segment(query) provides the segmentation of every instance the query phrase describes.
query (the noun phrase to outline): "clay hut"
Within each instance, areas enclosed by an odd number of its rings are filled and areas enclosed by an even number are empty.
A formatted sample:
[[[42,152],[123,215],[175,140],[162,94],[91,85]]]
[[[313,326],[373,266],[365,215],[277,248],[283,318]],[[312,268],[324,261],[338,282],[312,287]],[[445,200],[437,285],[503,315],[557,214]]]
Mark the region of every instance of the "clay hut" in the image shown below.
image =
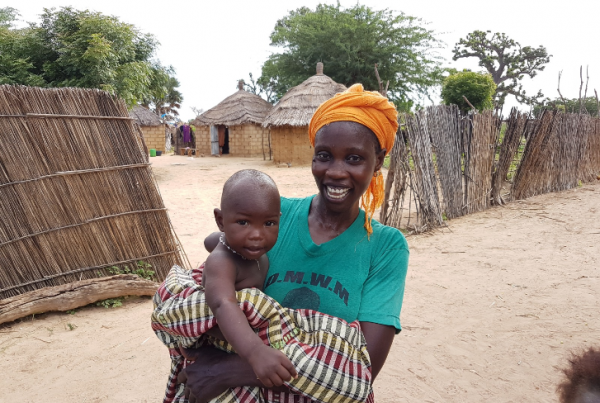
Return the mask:
[[[129,113],[130,117],[140,126],[148,150],[153,149],[163,152],[165,151],[166,133],[166,126],[155,113],[144,107],[137,104]]]
[[[271,138],[271,146],[273,150],[273,159],[275,163],[286,163],[296,165],[307,165],[312,161],[313,149],[308,140],[308,125],[314,113],[320,104],[346,89],[344,85],[337,83],[323,73],[323,63],[317,63],[317,70],[316,74],[297,86],[288,91],[265,118],[262,126],[270,128]]]
[[[262,126],[263,119],[272,108],[271,104],[254,94],[249,93],[243,89],[244,81],[239,81],[238,86],[238,91],[226,98],[217,105],[198,116],[192,123],[196,128],[196,152],[202,154],[227,154],[242,157],[270,157],[270,148],[269,129]]]

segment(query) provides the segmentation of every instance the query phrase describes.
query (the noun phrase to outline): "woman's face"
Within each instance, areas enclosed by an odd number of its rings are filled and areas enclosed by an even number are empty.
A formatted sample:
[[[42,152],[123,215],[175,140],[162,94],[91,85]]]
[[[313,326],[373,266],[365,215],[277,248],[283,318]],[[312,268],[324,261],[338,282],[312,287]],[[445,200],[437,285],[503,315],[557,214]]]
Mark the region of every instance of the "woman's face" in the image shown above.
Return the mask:
[[[328,210],[338,212],[347,211],[357,207],[361,196],[366,191],[375,172],[381,168],[385,155],[385,150],[377,151],[379,145],[375,136],[369,129],[359,123],[342,121],[329,124],[318,131],[315,139],[314,154],[312,164],[312,172],[322,198],[326,204]]]

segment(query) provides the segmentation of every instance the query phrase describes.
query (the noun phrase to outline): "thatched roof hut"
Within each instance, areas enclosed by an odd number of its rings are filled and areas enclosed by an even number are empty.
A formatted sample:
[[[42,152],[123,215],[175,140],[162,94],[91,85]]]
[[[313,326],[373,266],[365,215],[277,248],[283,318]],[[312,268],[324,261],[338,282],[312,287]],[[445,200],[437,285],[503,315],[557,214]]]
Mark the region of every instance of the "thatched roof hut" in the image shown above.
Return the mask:
[[[160,126],[164,124],[160,119],[158,115],[146,108],[137,104],[129,113],[130,117],[132,117],[135,121],[137,123],[141,126]]]
[[[130,117],[140,126],[146,145],[148,149],[154,149],[165,152],[166,133],[165,124],[160,119],[158,115],[143,106],[137,105],[129,112]]]
[[[243,89],[244,82],[240,80],[238,84],[238,91],[226,98],[217,105],[198,116],[192,123],[197,128],[196,147],[198,152],[202,154],[211,154],[211,128],[213,132],[214,142],[219,141],[219,153],[247,157],[265,157],[269,152],[269,129],[262,127],[264,117],[272,110],[272,105],[257,95],[248,92]],[[212,154],[217,154],[216,146]]]
[[[346,90],[345,86],[334,81],[329,77],[323,74],[323,63],[317,63],[317,74],[309,78],[302,83],[288,91],[265,118],[263,123],[263,127],[269,127],[271,131],[273,154],[273,159],[275,163],[309,164],[312,158],[313,150],[309,143],[307,133],[308,125],[316,109],[324,102],[340,92]]]
[[[214,107],[206,111],[197,117],[192,123],[196,126],[203,126],[220,125],[231,126],[242,125],[248,123],[262,124],[266,115],[270,112],[273,106],[259,96],[248,92],[243,89],[244,81],[238,82],[238,91],[226,98]]]

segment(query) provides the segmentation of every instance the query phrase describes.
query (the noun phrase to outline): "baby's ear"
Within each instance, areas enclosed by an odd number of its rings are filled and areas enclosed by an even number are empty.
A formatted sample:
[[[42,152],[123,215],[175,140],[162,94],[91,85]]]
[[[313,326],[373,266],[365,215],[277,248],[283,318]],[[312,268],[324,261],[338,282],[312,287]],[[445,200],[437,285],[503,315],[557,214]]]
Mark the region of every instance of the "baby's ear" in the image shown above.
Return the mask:
[[[215,208],[214,211],[214,213],[215,221],[220,231],[224,231],[223,215],[221,210],[219,208]]]

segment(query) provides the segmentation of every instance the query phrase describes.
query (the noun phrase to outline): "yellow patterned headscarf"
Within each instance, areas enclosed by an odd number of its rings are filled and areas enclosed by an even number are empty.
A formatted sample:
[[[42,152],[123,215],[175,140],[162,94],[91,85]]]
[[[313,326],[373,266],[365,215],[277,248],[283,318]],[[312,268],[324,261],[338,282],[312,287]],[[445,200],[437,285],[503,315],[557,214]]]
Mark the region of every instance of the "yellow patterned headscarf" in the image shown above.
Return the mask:
[[[352,121],[368,127],[376,136],[382,149],[386,149],[386,154],[390,152],[393,146],[398,125],[396,107],[383,96],[377,92],[365,91],[362,84],[355,84],[343,92],[338,94],[321,104],[313,116],[309,125],[308,131],[310,143],[314,146],[316,133],[322,127],[332,122],[345,121]],[[371,221],[375,210],[383,204],[384,194],[383,178],[378,170],[374,175],[368,188],[361,198],[362,207],[365,211],[365,228],[370,237],[372,231]]]

